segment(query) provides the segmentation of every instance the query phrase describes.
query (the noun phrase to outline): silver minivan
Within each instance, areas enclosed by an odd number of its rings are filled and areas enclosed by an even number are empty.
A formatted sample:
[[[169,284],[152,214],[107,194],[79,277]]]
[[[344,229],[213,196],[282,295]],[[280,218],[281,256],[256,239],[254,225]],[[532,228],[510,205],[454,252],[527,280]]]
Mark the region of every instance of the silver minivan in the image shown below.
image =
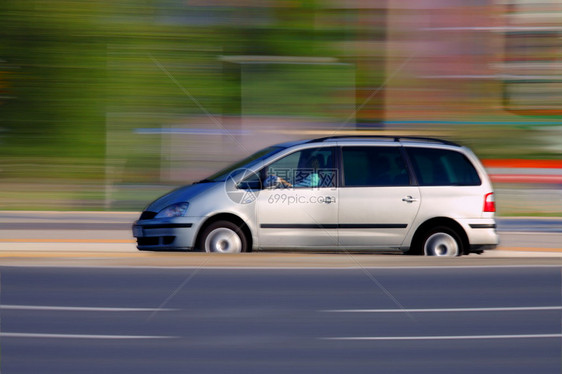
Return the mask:
[[[456,256],[495,248],[498,242],[494,218],[495,206],[492,186],[483,166],[470,149],[451,142],[434,138],[378,136],[335,136],[280,144],[266,148],[199,182],[179,188],[150,203],[132,227],[139,250],[200,250],[208,252],[233,253],[261,250],[392,250],[428,256]]]

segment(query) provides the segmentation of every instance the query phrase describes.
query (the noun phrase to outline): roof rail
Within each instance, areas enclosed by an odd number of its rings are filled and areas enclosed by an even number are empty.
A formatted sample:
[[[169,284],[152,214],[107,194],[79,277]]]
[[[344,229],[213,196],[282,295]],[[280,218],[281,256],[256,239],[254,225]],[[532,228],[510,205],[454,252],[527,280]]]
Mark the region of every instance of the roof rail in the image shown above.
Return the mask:
[[[459,144],[449,141],[441,139],[428,137],[406,136],[379,135],[378,135],[338,135],[332,136],[319,138],[310,140],[308,143],[324,142],[328,140],[347,139],[355,138],[364,139],[386,139],[391,140],[395,142],[399,142],[402,140],[408,141],[409,140],[423,142],[428,142],[437,143],[454,146],[460,146]]]

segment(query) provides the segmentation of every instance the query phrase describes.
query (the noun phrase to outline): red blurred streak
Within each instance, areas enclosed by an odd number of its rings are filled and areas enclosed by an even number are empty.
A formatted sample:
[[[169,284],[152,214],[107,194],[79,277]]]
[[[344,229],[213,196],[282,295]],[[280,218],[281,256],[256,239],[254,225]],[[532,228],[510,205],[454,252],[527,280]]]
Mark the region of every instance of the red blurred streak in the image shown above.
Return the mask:
[[[487,159],[482,161],[486,168],[550,168],[554,169],[558,168],[562,169],[562,160],[538,160],[516,159]]]
[[[505,174],[501,175],[495,174],[497,175],[490,175],[490,179],[494,182],[499,183],[541,183],[558,184],[562,184],[562,175],[541,175],[513,174],[515,175]]]

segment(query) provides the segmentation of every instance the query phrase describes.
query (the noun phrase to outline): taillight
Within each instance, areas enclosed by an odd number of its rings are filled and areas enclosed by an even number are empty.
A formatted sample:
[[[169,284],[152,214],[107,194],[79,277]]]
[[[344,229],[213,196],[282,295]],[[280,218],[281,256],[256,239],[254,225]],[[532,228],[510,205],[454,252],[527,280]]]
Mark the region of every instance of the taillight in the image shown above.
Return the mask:
[[[484,204],[483,211],[486,212],[496,212],[495,203],[494,193],[489,193],[484,196]]]

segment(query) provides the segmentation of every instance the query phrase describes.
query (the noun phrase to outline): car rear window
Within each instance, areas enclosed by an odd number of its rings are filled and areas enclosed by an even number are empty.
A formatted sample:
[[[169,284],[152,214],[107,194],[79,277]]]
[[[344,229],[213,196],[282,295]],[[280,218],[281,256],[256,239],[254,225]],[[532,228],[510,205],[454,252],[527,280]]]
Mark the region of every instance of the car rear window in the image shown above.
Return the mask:
[[[451,185],[462,186],[476,186],[481,184],[481,180],[477,172],[471,162],[461,153],[452,150],[412,147],[407,147],[406,149],[413,165],[414,171],[417,177],[419,185],[424,186],[447,186]]]

